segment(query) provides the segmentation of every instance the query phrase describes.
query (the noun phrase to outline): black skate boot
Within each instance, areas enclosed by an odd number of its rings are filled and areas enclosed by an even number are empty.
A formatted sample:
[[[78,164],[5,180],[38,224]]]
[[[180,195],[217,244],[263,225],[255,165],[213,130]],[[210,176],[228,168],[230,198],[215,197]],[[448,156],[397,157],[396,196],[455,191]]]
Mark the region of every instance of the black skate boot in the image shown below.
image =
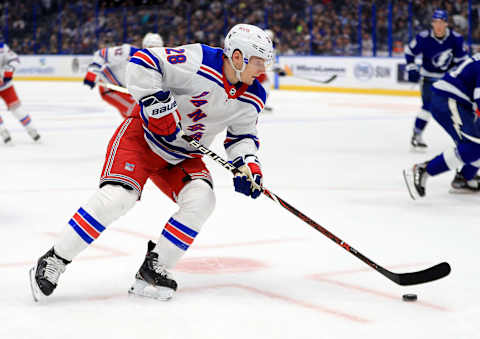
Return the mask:
[[[70,262],[58,256],[54,251],[53,247],[48,252],[38,259],[37,264],[29,270],[31,288],[33,299],[37,302],[46,297],[52,294],[56,287],[59,277],[65,270],[66,265],[70,263]]]
[[[404,178],[407,188],[412,199],[415,200],[419,198],[424,197],[426,192],[426,181],[428,177],[428,174],[426,170],[427,163],[422,163],[420,164],[415,164],[412,168],[404,170],[403,173]]]
[[[36,129],[32,128],[27,128],[27,132],[34,141],[37,142],[40,140],[40,136]]]
[[[412,136],[411,141],[411,150],[415,152],[419,152],[422,153],[426,152],[428,146],[427,145],[423,140],[422,135],[418,133],[414,133]]]
[[[451,186],[450,193],[465,194],[472,193],[476,193],[480,191],[480,177],[477,175],[473,178],[470,180],[466,180],[459,170],[457,170],[454,178],[452,182],[451,181]]]
[[[11,142],[11,136],[7,129],[2,128],[1,130],[0,128],[0,135],[4,143],[7,144]]]
[[[152,251],[157,244],[149,240],[147,253],[144,261],[139,270],[135,276],[135,280],[129,291],[129,294],[147,297],[162,300],[169,300],[173,295],[177,289],[177,283],[172,277],[171,273],[166,269],[166,267],[158,262],[158,254]]]

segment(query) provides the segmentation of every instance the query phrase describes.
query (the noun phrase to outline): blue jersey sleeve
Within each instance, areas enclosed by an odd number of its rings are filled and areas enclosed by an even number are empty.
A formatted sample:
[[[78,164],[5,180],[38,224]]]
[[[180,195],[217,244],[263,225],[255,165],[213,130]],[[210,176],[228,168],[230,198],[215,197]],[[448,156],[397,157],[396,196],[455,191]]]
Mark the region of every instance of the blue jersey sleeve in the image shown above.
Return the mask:
[[[456,33],[454,33],[455,37],[455,42],[453,50],[453,57],[454,57],[453,61],[454,65],[457,65],[461,63],[466,60],[468,56],[464,46],[464,40],[462,36]]]
[[[417,34],[414,39],[413,39],[406,45],[405,50],[405,56],[407,65],[406,70],[408,71],[414,68],[416,68],[415,63],[415,56],[416,56],[422,53],[422,44],[423,38],[422,36],[423,32],[418,34]]]

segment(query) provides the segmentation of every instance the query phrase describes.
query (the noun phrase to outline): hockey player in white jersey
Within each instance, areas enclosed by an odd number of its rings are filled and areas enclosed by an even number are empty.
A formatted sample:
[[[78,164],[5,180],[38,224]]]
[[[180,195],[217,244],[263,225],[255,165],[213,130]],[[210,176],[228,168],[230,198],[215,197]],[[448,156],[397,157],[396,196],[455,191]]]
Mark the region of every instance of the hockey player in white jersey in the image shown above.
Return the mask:
[[[124,45],[103,48],[95,52],[92,63],[88,66],[86,75],[83,82],[92,89],[99,83],[99,92],[102,99],[117,109],[124,119],[128,117],[136,110],[140,110],[136,101],[130,94],[122,93],[101,85],[107,83],[122,87],[126,86],[125,74],[127,65],[132,55],[140,49],[129,44],[122,44]],[[142,43],[142,48],[163,47],[163,40],[159,34],[155,33],[147,33],[144,37]]]
[[[215,197],[212,179],[199,151],[192,147],[178,135],[182,132],[209,146],[217,134],[227,132],[224,144],[229,160],[242,172],[232,179],[236,191],[256,199],[261,193],[262,171],[256,155],[259,144],[256,127],[258,116],[266,103],[266,92],[256,78],[266,71],[266,66],[272,62],[272,42],[265,32],[256,26],[240,24],[233,27],[226,36],[224,50],[200,44],[194,44],[171,48],[155,48],[138,50],[131,58],[125,75],[128,90],[140,104],[141,112],[124,120],[110,140],[98,190],[74,215],[65,226],[51,249],[41,257],[29,272],[34,300],[38,300],[51,294],[57,286],[59,277],[69,263],[99,237],[110,224],[129,211],[140,198],[145,181],[149,178],[180,208],[172,216],[159,224],[162,230],[157,242],[149,241],[145,260],[136,274],[130,293],[165,300],[172,297],[177,288],[177,283],[170,271],[189,247],[214,209]],[[151,222],[157,222],[160,210],[155,210]]]
[[[7,44],[0,42],[0,96],[6,104],[8,110],[25,128],[27,132],[34,141],[38,141],[40,139],[40,135],[34,127],[30,115],[21,109],[21,103],[17,95],[12,79],[16,68],[20,62],[17,54],[10,49]],[[12,140],[10,133],[4,125],[2,117],[0,115],[0,136],[4,143],[10,143]]]

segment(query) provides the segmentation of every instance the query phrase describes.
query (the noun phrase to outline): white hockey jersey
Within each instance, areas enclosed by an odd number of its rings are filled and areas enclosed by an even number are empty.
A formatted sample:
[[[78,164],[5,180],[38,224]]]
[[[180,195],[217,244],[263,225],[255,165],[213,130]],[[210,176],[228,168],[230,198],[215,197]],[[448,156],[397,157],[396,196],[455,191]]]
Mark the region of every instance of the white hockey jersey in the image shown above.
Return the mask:
[[[4,83],[2,79],[5,71],[14,73],[16,68],[19,65],[20,61],[17,54],[10,49],[7,44],[1,42],[0,45],[0,92],[9,87],[12,86],[12,81]]]
[[[200,44],[192,44],[173,48],[155,48],[138,50],[131,58],[126,71],[128,90],[138,101],[160,91],[170,91],[177,103],[183,131],[208,147],[213,141],[216,135],[227,130],[226,138],[224,144],[229,160],[248,154],[256,154],[259,144],[256,125],[259,113],[263,110],[266,100],[266,91],[256,79],[252,85],[236,88],[228,83],[223,73],[223,50]],[[149,128],[149,117],[142,107],[140,114],[143,121],[145,139],[152,150],[171,164],[179,163],[186,158],[201,157],[201,153],[189,145],[182,138],[163,137],[152,132]]]
[[[92,63],[88,65],[87,71],[94,73],[97,77],[100,76],[101,81],[107,82],[119,86],[125,86],[125,71],[130,58],[138,49],[134,46],[127,44],[122,44],[124,45],[105,48],[98,50],[94,54]]]

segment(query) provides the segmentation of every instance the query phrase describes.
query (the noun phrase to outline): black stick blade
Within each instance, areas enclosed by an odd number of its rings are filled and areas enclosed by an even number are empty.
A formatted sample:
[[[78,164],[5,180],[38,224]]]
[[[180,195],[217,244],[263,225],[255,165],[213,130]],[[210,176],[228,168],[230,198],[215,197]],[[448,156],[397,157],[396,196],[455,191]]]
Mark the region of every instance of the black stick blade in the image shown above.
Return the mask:
[[[392,279],[400,285],[405,286],[414,285],[433,281],[444,277],[448,275],[451,271],[450,265],[446,262],[441,263],[422,271],[407,273],[395,274],[394,272]]]

